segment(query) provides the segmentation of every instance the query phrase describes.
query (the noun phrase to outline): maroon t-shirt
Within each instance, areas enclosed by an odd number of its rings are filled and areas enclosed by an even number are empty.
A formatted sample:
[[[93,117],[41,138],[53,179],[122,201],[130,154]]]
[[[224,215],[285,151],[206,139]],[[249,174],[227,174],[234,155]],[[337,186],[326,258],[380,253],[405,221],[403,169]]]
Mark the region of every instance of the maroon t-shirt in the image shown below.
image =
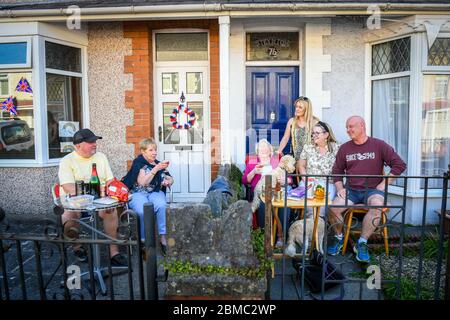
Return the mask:
[[[375,138],[369,137],[365,143],[358,145],[351,140],[341,145],[336,156],[336,160],[333,167],[332,174],[365,175],[381,175],[383,172],[383,167],[386,165],[391,168],[391,174],[396,175],[400,175],[406,168],[406,164],[394,150],[392,147],[382,140]],[[374,189],[382,180],[382,178],[368,178],[367,183],[365,178],[349,178],[349,188],[360,190],[366,188],[366,183],[368,188]],[[333,182],[342,181],[343,177],[335,177]]]

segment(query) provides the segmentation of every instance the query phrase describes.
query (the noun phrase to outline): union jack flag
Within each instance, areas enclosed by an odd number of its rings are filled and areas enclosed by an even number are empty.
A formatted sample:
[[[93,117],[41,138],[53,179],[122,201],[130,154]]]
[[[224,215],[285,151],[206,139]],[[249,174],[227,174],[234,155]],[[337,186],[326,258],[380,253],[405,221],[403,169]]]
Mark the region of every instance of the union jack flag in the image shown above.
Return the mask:
[[[29,84],[29,83],[26,78],[22,77],[19,81],[19,82],[16,87],[16,91],[23,92],[33,93],[32,92],[32,90]]]
[[[13,113],[13,114],[17,115],[17,112],[15,104],[14,106],[13,98],[11,95],[10,97],[2,102],[2,110],[6,111],[7,112]]]

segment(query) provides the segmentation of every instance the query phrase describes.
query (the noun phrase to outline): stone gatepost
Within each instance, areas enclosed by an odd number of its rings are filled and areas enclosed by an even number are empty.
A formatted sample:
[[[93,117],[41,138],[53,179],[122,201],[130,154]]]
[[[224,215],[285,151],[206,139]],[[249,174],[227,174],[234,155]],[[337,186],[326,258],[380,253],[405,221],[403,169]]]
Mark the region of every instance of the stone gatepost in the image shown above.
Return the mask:
[[[210,206],[205,204],[171,204],[167,220],[168,254],[165,262],[170,265],[167,283],[166,299],[264,299],[264,294],[266,290],[266,280],[264,275],[256,275],[251,273],[260,267],[260,263],[253,249],[251,232],[252,226],[251,220],[252,216],[250,205],[247,201],[240,200],[234,203],[217,218],[213,218]]]

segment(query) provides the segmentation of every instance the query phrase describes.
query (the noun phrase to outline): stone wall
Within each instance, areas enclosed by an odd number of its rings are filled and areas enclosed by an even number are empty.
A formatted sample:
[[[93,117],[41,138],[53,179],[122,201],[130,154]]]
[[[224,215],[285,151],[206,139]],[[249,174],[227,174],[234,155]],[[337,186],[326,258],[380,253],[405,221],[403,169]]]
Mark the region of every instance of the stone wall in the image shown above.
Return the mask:
[[[255,269],[259,267],[259,262],[254,252],[251,240],[251,221],[252,217],[250,205],[247,201],[240,200],[234,203],[218,218],[213,218],[210,207],[205,204],[172,204],[168,212],[167,225],[168,255],[165,261],[169,264],[175,262],[190,263],[201,267],[213,266],[231,269]],[[263,299],[266,288],[265,278],[257,278],[234,275],[214,273],[179,273],[169,272],[166,296],[170,299],[193,297],[222,297],[238,299],[255,298]]]

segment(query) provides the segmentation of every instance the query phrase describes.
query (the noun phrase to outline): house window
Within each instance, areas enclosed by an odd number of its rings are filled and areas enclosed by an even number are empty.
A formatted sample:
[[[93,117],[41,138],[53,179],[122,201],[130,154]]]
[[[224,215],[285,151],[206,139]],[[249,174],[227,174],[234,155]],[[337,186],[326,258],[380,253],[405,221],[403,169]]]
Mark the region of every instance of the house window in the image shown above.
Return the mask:
[[[32,87],[33,87],[32,72],[14,72],[12,73],[0,73],[1,88],[0,101],[2,108],[0,112],[0,159],[35,159],[34,130],[34,108]],[[21,88],[20,84],[26,82],[29,86]]]
[[[47,41],[45,43],[45,50],[46,68],[75,72],[81,73],[81,49]]]
[[[49,159],[60,158],[74,150],[73,143],[73,134],[83,127],[82,96],[81,49],[53,43],[46,41],[46,81],[47,113],[48,145]]]
[[[11,38],[4,38],[0,37],[0,68],[31,68],[31,38],[27,37],[15,37],[13,41]]]
[[[408,150],[410,93],[410,37],[396,40],[372,46],[372,135],[377,138],[381,139],[390,144],[406,163],[408,159]],[[404,181],[399,179],[395,183],[399,186],[403,186]],[[389,173],[387,167],[385,173]]]
[[[450,38],[437,38],[430,49],[428,55],[427,64],[430,66],[450,66]]]
[[[450,80],[450,75],[440,75],[426,74],[423,79],[422,125],[421,140],[421,175],[435,175],[442,176],[448,169],[447,167],[450,162],[450,92],[448,84]],[[441,181],[433,180],[429,180],[429,187],[434,188],[442,188]]]
[[[201,61],[208,60],[208,34],[204,31],[199,33],[158,33],[155,35],[156,41],[156,61]]]
[[[0,74],[0,96],[7,96],[9,92],[9,88],[8,75],[6,74]]]
[[[372,48],[372,76],[409,71],[410,69],[410,37],[395,40],[375,45]]]

